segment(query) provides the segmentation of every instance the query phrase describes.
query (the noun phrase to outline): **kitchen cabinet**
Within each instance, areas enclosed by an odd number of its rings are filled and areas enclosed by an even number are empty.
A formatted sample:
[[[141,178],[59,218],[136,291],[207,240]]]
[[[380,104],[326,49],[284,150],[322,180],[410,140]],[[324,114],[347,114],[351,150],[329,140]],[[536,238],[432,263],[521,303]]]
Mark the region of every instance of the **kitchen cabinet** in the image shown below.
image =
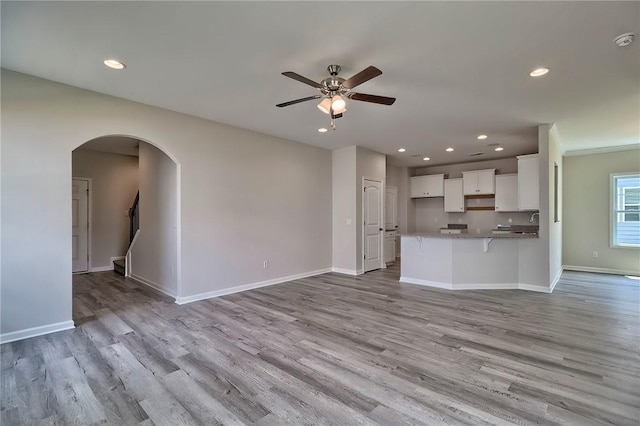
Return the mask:
[[[394,230],[398,228],[398,208],[397,187],[387,186],[385,189],[385,202],[384,206],[385,224],[385,230]]]
[[[506,174],[504,175],[499,175],[495,176],[495,212],[514,212],[519,210],[518,205],[518,174]]]
[[[444,197],[444,174],[435,174],[433,175],[429,175],[412,177],[410,181],[410,197],[413,198],[436,197]]]
[[[526,211],[539,210],[539,161],[538,154],[517,156],[518,162],[518,209]]]
[[[465,212],[465,202],[463,192],[463,178],[458,178],[456,179],[448,179],[444,180],[444,212]]]
[[[397,231],[386,231],[384,239],[384,262],[387,263],[394,262],[396,257],[396,243]]]
[[[468,171],[462,172],[463,176],[463,191],[464,195],[478,195],[495,194],[495,169],[486,169],[482,170]]]

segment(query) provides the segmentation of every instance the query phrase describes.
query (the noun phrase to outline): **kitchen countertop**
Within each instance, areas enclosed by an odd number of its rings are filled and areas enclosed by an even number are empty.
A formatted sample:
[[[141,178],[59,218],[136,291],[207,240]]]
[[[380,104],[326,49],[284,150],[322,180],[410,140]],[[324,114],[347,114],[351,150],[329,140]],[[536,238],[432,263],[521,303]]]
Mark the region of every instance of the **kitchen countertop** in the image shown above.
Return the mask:
[[[413,237],[432,238],[455,239],[481,239],[485,238],[504,239],[525,239],[538,238],[538,233],[497,233],[495,234],[491,232],[475,233],[467,233],[453,234],[434,232],[429,232],[427,233],[412,233],[400,234],[401,237]]]

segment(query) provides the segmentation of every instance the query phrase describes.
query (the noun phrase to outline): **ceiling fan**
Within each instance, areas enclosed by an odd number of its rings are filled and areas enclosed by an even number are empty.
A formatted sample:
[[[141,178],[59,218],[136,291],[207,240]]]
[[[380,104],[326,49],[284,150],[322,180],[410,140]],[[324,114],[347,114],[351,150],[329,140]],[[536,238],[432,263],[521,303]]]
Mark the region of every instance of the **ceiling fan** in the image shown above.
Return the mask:
[[[337,76],[342,68],[338,65],[330,65],[326,68],[330,76],[318,83],[291,71],[283,72],[283,75],[311,86],[319,90],[321,94],[311,96],[282,103],[275,105],[278,107],[284,107],[311,100],[323,98],[318,105],[318,109],[331,116],[331,126],[335,131],[335,123],[334,119],[342,117],[342,115],[346,110],[346,105],[345,98],[353,100],[380,104],[385,105],[391,105],[395,102],[396,98],[374,95],[352,92],[352,89],[361,84],[382,74],[380,70],[374,66],[370,66],[346,80]]]

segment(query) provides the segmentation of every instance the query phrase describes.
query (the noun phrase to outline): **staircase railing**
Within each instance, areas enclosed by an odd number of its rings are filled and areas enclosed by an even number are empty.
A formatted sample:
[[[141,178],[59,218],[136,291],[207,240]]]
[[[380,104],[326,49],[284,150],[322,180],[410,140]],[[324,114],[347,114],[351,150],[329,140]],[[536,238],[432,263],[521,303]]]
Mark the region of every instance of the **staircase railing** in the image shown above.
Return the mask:
[[[132,205],[133,206],[129,209],[130,225],[130,240],[129,238],[130,245],[133,240],[137,230],[139,229],[139,190]]]

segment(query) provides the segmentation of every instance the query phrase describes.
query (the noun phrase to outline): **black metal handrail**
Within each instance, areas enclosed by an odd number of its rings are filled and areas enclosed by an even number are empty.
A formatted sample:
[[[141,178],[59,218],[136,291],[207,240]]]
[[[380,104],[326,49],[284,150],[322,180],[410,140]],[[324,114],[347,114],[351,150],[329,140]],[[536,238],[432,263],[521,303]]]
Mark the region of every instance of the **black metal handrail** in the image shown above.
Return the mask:
[[[139,190],[132,205],[133,206],[129,209],[130,225],[130,239],[129,244],[132,242],[136,232],[139,228],[139,210],[138,206],[139,202]]]

